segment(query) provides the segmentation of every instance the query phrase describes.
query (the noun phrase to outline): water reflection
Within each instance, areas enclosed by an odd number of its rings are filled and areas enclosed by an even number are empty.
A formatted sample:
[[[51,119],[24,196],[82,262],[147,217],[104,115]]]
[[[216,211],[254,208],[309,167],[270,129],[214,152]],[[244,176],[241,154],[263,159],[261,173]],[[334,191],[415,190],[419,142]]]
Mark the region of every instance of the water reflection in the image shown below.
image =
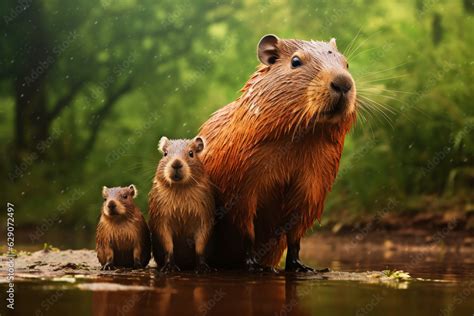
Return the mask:
[[[301,303],[313,294],[321,278],[317,276],[306,278],[309,283],[303,286],[300,279],[292,275],[280,276],[266,275],[251,277],[235,273],[237,274],[219,274],[207,277],[197,277],[193,275],[183,275],[167,277],[157,275],[152,276],[149,290],[145,291],[94,291],[92,301],[92,314],[97,315],[142,315],[149,312],[160,315],[174,314],[179,315],[189,314],[196,315],[262,315],[270,313],[276,315],[310,315],[309,307]],[[133,288],[135,286],[141,286],[145,280],[136,279],[124,281]]]
[[[124,274],[114,275],[103,275],[93,279],[84,279],[74,283],[61,284],[45,281],[23,282],[16,285],[16,305],[14,315],[188,315],[321,315],[348,314],[381,315],[399,315],[402,307],[405,315],[438,315],[449,307],[449,315],[470,315],[474,309],[474,282],[454,282],[412,281],[406,289],[378,284],[371,284],[352,281],[326,280],[320,276],[288,275],[275,276],[271,275],[253,276],[236,273],[218,273],[206,276],[196,276],[192,274],[182,274],[170,276],[160,276],[149,270],[147,275]],[[0,290],[4,292],[4,284],[0,284]]]
[[[292,275],[252,277],[236,274],[220,274],[207,277],[196,277],[192,275],[182,275],[170,277],[157,277],[152,279],[149,290],[111,291],[94,291],[92,301],[92,315],[141,315],[150,313],[156,315],[316,315],[333,315],[335,310],[340,314],[353,314],[357,312],[364,314],[374,314],[399,315],[397,306],[409,310],[417,311],[417,315],[424,314],[430,315],[437,314],[451,302],[456,302],[456,298],[466,285],[462,283],[426,282],[415,281],[405,288],[346,281],[330,281],[316,277],[306,277]],[[474,309],[474,304],[468,299],[456,304],[456,312],[461,313]],[[142,286],[146,280],[123,281],[132,287]]]

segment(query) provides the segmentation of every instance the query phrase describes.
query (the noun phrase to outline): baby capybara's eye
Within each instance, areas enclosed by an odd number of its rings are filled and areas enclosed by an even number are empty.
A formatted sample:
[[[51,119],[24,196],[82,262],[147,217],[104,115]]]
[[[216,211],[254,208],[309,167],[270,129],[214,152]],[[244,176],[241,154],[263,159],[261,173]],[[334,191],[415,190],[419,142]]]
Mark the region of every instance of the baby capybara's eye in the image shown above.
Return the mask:
[[[291,61],[291,66],[294,68],[296,68],[302,65],[302,61],[301,60],[298,56],[294,56]]]
[[[169,153],[165,151],[163,154],[165,156],[169,155],[167,154]]]
[[[123,199],[127,199],[128,195],[127,194],[123,194],[122,197]]]
[[[194,156],[194,155],[193,151],[189,151],[189,157],[193,158]]]

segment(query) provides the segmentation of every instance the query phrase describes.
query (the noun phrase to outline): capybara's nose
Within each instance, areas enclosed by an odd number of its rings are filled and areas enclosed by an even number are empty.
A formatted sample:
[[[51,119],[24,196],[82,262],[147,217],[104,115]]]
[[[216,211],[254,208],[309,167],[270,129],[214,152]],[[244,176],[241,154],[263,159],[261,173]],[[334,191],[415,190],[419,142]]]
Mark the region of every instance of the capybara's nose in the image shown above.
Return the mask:
[[[183,166],[182,162],[179,160],[175,160],[172,164],[172,168],[177,170],[182,168]]]
[[[352,87],[352,81],[350,77],[348,75],[344,74],[339,74],[335,75],[330,84],[331,89],[336,92],[343,95],[350,91]]]
[[[114,201],[110,201],[108,204],[108,208],[112,210],[114,210],[116,207],[116,203]]]

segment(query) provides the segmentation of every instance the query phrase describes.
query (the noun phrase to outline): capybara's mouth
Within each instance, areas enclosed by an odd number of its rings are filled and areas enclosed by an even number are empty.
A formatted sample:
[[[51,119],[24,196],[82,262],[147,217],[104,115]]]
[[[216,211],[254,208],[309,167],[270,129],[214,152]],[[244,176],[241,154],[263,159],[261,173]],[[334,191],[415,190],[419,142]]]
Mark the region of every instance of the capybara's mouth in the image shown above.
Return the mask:
[[[182,174],[179,172],[174,172],[170,177],[170,179],[174,182],[178,182],[182,180],[183,178]]]
[[[119,213],[117,209],[111,209],[109,207],[105,213],[106,215],[110,217],[114,217],[119,215]]]
[[[328,106],[328,109],[324,109],[326,110],[320,112],[321,115],[326,116],[333,116],[341,113],[344,112],[347,107],[348,99],[344,96],[339,96],[339,98],[334,102]]]

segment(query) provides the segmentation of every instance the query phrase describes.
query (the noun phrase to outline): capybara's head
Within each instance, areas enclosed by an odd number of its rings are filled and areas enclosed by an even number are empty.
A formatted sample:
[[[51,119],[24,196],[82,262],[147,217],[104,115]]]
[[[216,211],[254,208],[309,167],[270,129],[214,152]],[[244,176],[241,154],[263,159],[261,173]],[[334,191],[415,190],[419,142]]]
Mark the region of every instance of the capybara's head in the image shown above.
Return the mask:
[[[105,186],[103,188],[102,193],[104,201],[102,209],[102,214],[108,217],[119,217],[127,214],[135,209],[135,205],[133,200],[137,195],[137,191],[136,186],[132,184],[127,187],[117,187],[109,188]]]
[[[161,137],[159,144],[159,150],[164,154],[158,165],[156,175],[156,179],[161,182],[170,185],[182,185],[199,182],[204,174],[204,168],[202,163],[199,158],[205,147],[204,139],[198,136],[191,140],[187,139],[181,139],[171,140],[165,137]]]
[[[337,123],[353,115],[356,108],[356,89],[354,80],[348,70],[349,66],[345,57],[338,51],[335,39],[332,39],[328,42],[281,39],[274,35],[265,35],[258,44],[257,51],[258,57],[264,68],[265,75],[260,77],[254,84],[251,91],[247,90],[247,96],[258,93],[259,104],[271,104],[271,108],[258,110],[271,111],[276,106],[275,113],[281,114],[283,109],[289,127],[304,123],[315,122]]]

